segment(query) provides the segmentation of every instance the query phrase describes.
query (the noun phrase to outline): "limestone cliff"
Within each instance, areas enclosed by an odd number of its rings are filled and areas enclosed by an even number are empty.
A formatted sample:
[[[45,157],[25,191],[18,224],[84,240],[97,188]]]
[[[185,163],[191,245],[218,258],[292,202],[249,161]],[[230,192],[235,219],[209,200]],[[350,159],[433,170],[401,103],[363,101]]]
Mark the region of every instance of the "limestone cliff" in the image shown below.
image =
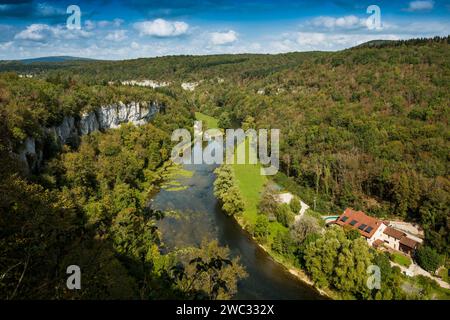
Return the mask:
[[[151,120],[158,111],[165,106],[152,102],[133,102],[126,104],[119,102],[120,103],[100,107],[93,111],[81,115],[78,119],[71,116],[65,116],[60,125],[47,128],[43,128],[43,133],[44,139],[38,141],[34,138],[28,137],[18,151],[16,156],[23,165],[25,172],[40,170],[39,169],[45,156],[44,151],[44,145],[50,141],[54,142],[59,147],[67,143],[78,144],[81,136],[88,134],[97,130],[104,130],[112,128],[117,128],[123,123],[132,123],[136,125],[141,125]]]

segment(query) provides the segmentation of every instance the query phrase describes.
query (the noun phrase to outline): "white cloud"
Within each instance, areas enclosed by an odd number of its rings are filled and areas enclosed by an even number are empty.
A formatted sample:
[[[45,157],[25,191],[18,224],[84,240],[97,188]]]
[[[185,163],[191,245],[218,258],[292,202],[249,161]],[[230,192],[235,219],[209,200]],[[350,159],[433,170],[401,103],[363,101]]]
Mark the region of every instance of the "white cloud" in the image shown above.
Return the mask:
[[[269,52],[280,52],[303,51],[323,50],[328,51],[333,51],[355,46],[368,41],[380,39],[393,40],[397,40],[404,37],[402,37],[392,34],[358,34],[336,33],[314,32],[296,32],[292,33],[286,33],[281,35],[278,40],[270,42],[266,49]]]
[[[101,20],[103,21],[100,21],[97,23],[99,27],[107,27],[110,23],[110,21],[105,20]]]
[[[0,50],[4,50],[9,49],[12,47],[13,43],[12,41],[8,41],[10,42],[0,43]]]
[[[114,27],[120,27],[124,22],[124,20],[119,18],[116,18],[111,21],[105,20],[98,21],[86,20],[85,23],[85,28],[88,30],[92,30],[98,26],[98,27],[103,28],[111,26]]]
[[[94,21],[90,20],[86,20],[85,23],[85,28],[88,30],[92,30],[96,27],[96,23]]]
[[[429,10],[433,9],[434,5],[434,1],[430,0],[420,0],[416,1],[413,1],[409,3],[409,7],[406,9],[404,10],[412,12],[415,11],[420,11]]]
[[[325,33],[317,33],[299,32],[296,38],[296,42],[300,45],[307,46],[311,46],[311,47],[319,45],[324,44],[327,39],[327,37],[329,41],[330,35],[327,36]]]
[[[43,24],[33,24],[29,26],[24,30],[15,35],[15,39],[26,40],[39,41],[44,40],[45,36],[46,38],[45,33],[50,30],[50,26]]]
[[[179,21],[169,21],[162,19],[156,19],[156,20],[140,22],[133,24],[134,28],[139,31],[140,35],[146,35],[160,37],[172,37],[182,35],[187,33],[189,26],[187,23]]]
[[[32,24],[28,26],[23,30],[15,35],[14,39],[19,40],[26,40],[42,42],[52,38],[69,40],[72,39],[77,39],[81,37],[85,38],[90,36],[90,33],[82,30],[69,30],[64,27],[60,26],[50,26],[46,24]]]
[[[105,38],[106,40],[113,41],[121,41],[127,38],[126,33],[128,32],[125,30],[116,30],[108,34],[107,35]]]
[[[119,18],[115,18],[112,23],[114,23],[112,24],[116,27],[120,27],[124,22],[124,20]]]
[[[238,35],[235,31],[231,30],[230,30],[226,32],[214,32],[210,34],[211,39],[211,43],[214,45],[220,45],[229,44],[234,42],[238,40]]]
[[[135,50],[139,49],[140,47],[140,46],[137,42],[133,41],[131,44],[131,48]]]
[[[358,28],[366,26],[366,19],[359,18],[354,15],[347,15],[349,16],[338,17],[322,16],[315,18],[308,22],[309,25],[314,27],[332,29],[338,28],[351,29]]]

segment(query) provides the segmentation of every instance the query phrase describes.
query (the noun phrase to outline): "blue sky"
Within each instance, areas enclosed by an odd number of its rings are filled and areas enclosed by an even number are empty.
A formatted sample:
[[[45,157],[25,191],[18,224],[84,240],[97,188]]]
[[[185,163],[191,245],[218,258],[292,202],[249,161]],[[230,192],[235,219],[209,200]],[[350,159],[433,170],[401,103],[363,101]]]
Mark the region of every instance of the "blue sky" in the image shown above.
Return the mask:
[[[250,0],[196,0],[157,0],[151,1],[137,0],[121,1],[117,0],[81,1],[0,0],[0,59],[17,59],[53,55],[67,55],[106,59],[123,59],[180,54],[255,53],[274,53],[296,51],[325,50],[332,51],[347,48],[374,39],[405,39],[418,37],[443,36],[450,34],[450,0],[376,1],[364,1],[333,0],[328,1],[306,0]],[[67,9],[69,5],[77,5],[81,11],[81,29],[68,29],[66,23],[69,16]],[[381,11],[379,28],[368,28],[366,23],[371,13],[366,13],[369,5],[377,5]]]

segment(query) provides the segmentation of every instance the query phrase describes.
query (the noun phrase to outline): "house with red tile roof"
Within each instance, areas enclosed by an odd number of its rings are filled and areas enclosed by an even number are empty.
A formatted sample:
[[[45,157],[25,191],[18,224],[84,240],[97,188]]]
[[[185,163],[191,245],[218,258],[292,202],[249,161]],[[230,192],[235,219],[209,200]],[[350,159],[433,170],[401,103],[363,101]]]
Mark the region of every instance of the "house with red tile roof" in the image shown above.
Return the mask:
[[[380,220],[373,217],[367,215],[361,211],[356,211],[350,208],[347,208],[336,221],[335,223],[343,227],[348,227],[357,230],[361,235],[367,239],[369,245],[373,245],[374,241],[381,238],[381,235],[384,231],[387,226]]]
[[[404,252],[411,255],[418,247],[419,243],[408,237],[406,233],[391,227],[385,222],[373,217],[367,215],[361,211],[356,211],[348,207],[338,218],[334,223],[346,228],[350,228],[358,231],[367,241],[372,246],[377,247],[384,245],[392,249]]]

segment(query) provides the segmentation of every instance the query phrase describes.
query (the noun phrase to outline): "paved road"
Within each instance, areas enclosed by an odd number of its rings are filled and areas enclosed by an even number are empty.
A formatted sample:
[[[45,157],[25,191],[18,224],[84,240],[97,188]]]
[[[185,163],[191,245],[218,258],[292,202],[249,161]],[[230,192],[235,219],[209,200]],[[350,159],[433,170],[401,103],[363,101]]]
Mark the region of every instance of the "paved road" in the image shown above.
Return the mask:
[[[411,265],[407,268],[391,261],[391,266],[398,266],[401,270],[403,272],[407,275],[409,276],[413,276],[422,275],[430,278],[434,280],[442,287],[448,289],[450,289],[450,284],[432,275],[428,272],[418,266],[417,264],[411,263]]]

